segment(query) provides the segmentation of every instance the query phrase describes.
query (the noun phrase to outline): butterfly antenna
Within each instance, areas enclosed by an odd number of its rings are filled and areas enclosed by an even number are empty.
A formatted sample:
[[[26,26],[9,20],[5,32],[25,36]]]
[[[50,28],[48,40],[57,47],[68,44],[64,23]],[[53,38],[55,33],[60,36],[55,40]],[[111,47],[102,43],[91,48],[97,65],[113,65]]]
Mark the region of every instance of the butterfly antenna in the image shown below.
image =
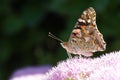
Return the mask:
[[[49,32],[48,36],[61,42],[63,42],[63,41],[51,33]]]

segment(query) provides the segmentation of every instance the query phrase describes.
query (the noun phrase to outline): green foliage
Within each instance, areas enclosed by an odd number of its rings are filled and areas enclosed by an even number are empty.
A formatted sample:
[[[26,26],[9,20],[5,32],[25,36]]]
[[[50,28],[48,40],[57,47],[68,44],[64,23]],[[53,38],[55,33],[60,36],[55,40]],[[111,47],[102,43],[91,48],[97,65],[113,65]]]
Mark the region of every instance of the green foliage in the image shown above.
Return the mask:
[[[72,30],[77,20],[80,16],[83,10],[84,10],[91,6],[92,7],[96,10],[97,16],[97,24],[99,29],[101,33],[103,33],[105,41],[107,42],[107,50],[104,52],[99,52],[102,53],[109,52],[111,51],[120,50],[120,36],[119,38],[120,30],[119,24],[120,18],[120,0],[113,0],[115,1],[109,0],[73,0],[38,0],[40,1],[34,0],[3,0],[5,1],[1,1],[0,10],[0,62],[0,75],[1,73],[0,79],[3,80],[8,79],[8,78],[15,69],[29,65],[36,65],[49,64],[54,65],[60,60],[67,58],[67,55],[64,49],[60,46],[58,42],[52,39],[47,36],[49,31],[64,40],[67,41]],[[96,57],[100,54],[95,54]]]

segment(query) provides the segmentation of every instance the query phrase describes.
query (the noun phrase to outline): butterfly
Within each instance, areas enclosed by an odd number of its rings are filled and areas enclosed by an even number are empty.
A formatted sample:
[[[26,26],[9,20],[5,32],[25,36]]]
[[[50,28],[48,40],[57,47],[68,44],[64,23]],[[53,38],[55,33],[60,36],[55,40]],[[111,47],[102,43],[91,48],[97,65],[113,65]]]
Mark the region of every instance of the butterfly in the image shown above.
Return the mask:
[[[103,38],[103,36],[98,29],[96,23],[96,14],[95,10],[91,7],[90,6],[87,10],[83,11],[82,15],[81,16],[76,23],[72,31],[69,39],[68,42],[64,42],[49,32],[49,36],[62,42],[60,43],[62,46],[67,52],[69,57],[72,57],[71,54],[75,54],[82,55],[87,57],[92,56],[94,52],[100,51],[104,51],[106,48],[106,43]]]

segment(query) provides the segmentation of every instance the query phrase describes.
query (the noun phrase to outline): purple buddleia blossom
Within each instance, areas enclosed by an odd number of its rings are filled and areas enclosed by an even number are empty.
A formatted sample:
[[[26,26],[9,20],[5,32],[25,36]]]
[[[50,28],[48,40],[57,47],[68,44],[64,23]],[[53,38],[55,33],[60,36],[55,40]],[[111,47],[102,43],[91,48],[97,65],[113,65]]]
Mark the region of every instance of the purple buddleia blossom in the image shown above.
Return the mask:
[[[35,80],[33,79],[38,80],[42,80],[40,79],[44,80],[43,79],[45,80],[45,78],[44,74],[50,69],[51,69],[51,66],[49,65],[45,65],[41,66],[30,66],[26,67],[16,70],[15,69],[15,73],[14,71],[10,79],[11,80]]]

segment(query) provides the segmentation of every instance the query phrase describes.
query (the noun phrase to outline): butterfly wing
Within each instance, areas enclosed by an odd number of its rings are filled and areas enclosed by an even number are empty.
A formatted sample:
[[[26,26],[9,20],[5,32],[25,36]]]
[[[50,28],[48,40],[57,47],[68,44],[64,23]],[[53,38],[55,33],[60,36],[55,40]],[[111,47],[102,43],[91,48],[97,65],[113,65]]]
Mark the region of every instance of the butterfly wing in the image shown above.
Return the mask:
[[[79,18],[71,34],[68,43],[69,41],[69,47],[74,54],[77,54],[81,52],[89,52],[87,53],[92,52],[101,51],[105,50],[106,46],[106,44],[101,33],[99,31],[96,24],[96,14],[95,10],[91,7],[89,8],[82,13],[81,18]]]

